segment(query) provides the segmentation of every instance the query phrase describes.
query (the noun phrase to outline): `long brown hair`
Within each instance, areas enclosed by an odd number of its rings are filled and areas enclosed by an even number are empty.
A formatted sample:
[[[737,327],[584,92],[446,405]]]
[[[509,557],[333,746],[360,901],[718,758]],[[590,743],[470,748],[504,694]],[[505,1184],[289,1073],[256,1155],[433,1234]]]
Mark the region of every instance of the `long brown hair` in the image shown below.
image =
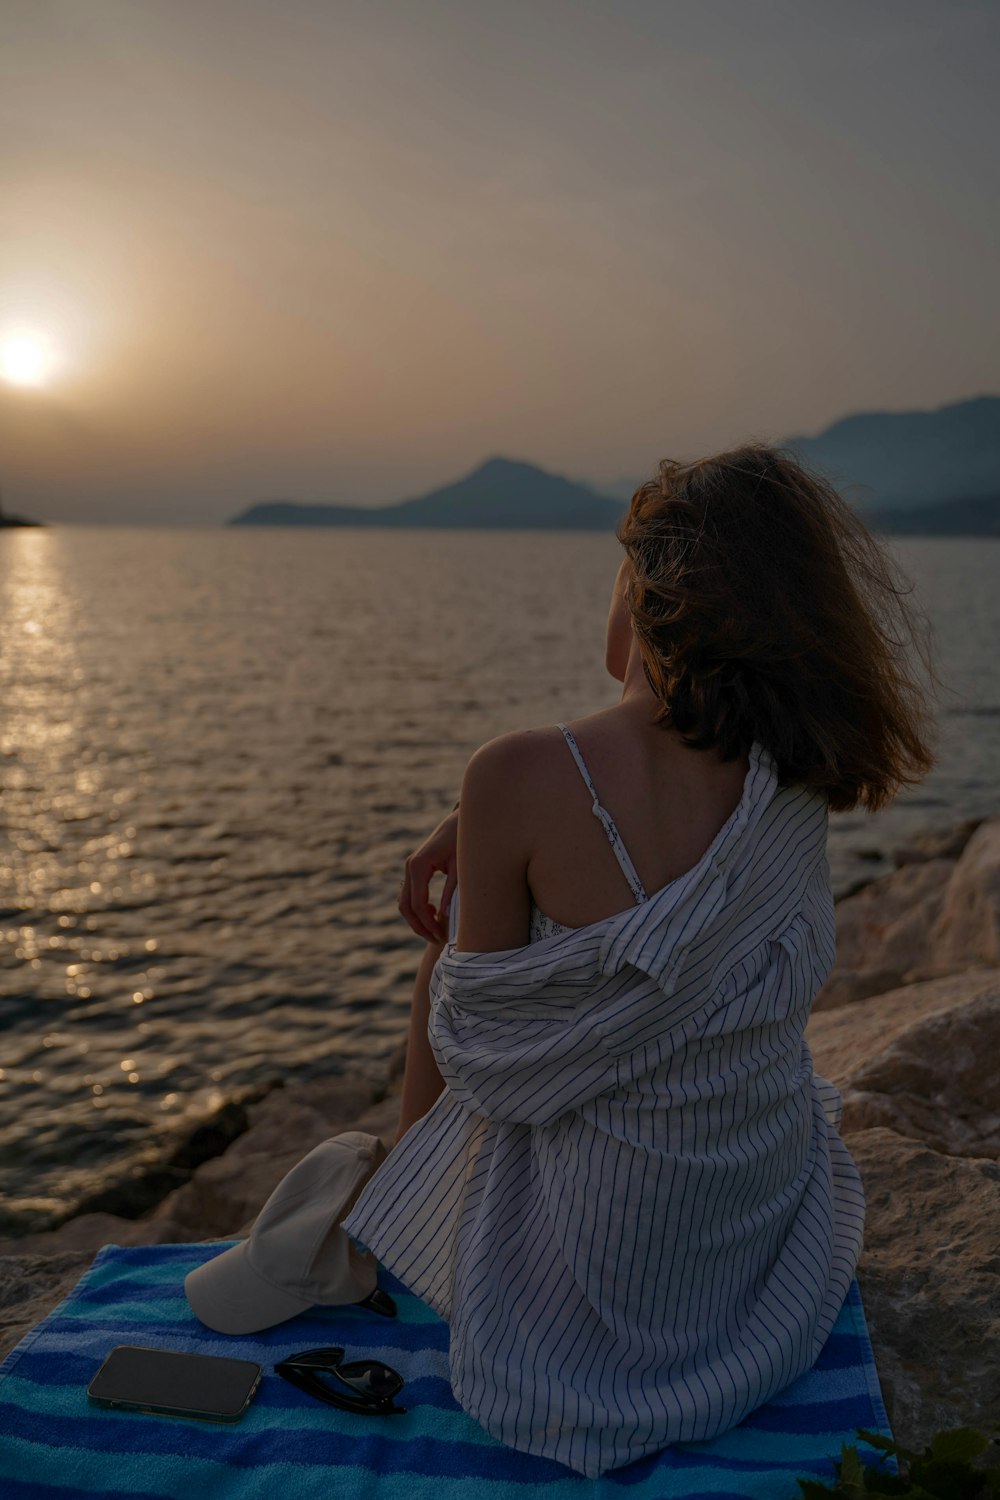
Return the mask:
[[[653,722],[674,728],[692,749],[716,748],[724,760],[736,759],[756,740],[773,753],[780,781],[826,789],[830,810],[879,809],[890,803],[902,785],[919,783],[937,761],[927,738],[934,720],[911,654],[915,648],[930,678],[936,682],[926,618],[908,598],[913,586],[862,519],[824,478],[810,471],[786,449],[753,442],[689,465],[663,459],[656,477],[637,488],[616,533],[630,560],[624,591],[648,683],[662,704]]]

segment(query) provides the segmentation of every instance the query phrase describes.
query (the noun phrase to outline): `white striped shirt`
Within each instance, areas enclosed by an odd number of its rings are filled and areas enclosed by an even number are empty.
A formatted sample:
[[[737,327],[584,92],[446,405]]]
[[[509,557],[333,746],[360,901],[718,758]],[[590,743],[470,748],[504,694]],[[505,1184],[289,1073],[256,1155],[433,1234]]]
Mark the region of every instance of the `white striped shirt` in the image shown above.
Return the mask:
[[[812,1000],[833,965],[836,927],[826,844],[826,795],[800,786],[780,787],[771,753],[755,742],[740,803],[697,866],[632,908],[598,922],[553,933],[522,947],[483,953],[456,950],[457,899],[453,902],[451,934],[432,973],[429,1037],[447,1088],[389,1155],[343,1222],[346,1230],[450,1323],[449,1373],[456,1400],[493,1436],[516,1449],[549,1457],[591,1478],[677,1441],[709,1439],[739,1422],[812,1365],[832,1329],[860,1257],[865,1210],[860,1175],[838,1132],[841,1096],[815,1073],[804,1033]]]

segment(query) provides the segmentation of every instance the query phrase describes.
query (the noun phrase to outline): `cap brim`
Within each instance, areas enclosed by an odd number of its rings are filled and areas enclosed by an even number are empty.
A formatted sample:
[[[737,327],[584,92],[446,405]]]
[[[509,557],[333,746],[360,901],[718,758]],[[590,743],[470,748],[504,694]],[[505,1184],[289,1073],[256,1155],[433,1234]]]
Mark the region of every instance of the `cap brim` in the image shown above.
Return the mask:
[[[235,1335],[251,1333],[276,1325],[307,1310],[315,1304],[272,1285],[257,1274],[248,1263],[246,1256],[247,1241],[241,1241],[188,1273],[184,1280],[184,1290],[191,1308],[200,1321],[215,1331]]]

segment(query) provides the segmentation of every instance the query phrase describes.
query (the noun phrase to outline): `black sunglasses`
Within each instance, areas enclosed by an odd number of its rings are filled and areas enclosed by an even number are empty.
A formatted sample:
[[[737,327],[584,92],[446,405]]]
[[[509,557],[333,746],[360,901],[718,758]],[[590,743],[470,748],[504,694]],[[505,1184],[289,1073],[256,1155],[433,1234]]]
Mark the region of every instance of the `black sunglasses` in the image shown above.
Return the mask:
[[[290,1356],[274,1365],[275,1372],[290,1383],[308,1394],[335,1407],[365,1415],[379,1415],[405,1412],[407,1408],[393,1404],[393,1398],[402,1388],[404,1381],[397,1371],[380,1361],[372,1359],[341,1363],[345,1350],[339,1346],[311,1350]],[[323,1379],[324,1374],[338,1379],[351,1389],[342,1390]]]
[[[365,1299],[354,1305],[374,1311],[384,1316],[395,1318],[397,1314],[397,1307],[390,1295],[377,1286]]]

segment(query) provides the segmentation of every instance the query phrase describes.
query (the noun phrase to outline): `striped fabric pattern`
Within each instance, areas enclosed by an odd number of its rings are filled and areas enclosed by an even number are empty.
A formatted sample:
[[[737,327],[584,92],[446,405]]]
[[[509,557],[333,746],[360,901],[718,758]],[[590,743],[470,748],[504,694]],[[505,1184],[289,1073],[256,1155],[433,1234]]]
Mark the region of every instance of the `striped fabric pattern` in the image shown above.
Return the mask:
[[[855,1283],[814,1369],[734,1430],[710,1443],[681,1444],[603,1478],[586,1480],[549,1460],[519,1453],[491,1439],[455,1402],[448,1379],[448,1326],[384,1270],[379,1283],[397,1299],[399,1318],[391,1321],[352,1307],[317,1309],[266,1332],[239,1339],[214,1333],[196,1321],[183,1294],[186,1273],[233,1241],[130,1248],[104,1247],[74,1291],[0,1364],[0,1494],[7,1500],[385,1500],[522,1500],[543,1495],[550,1500],[606,1500],[624,1494],[640,1500],[798,1500],[797,1474],[829,1479],[842,1442],[853,1442],[855,1426],[889,1433]],[[92,1408],[85,1388],[108,1353],[120,1342],[256,1360],[265,1370],[261,1387],[242,1422],[228,1426]],[[366,1419],[317,1403],[273,1374],[273,1363],[292,1352],[338,1343],[352,1355],[381,1357],[403,1374],[405,1415]],[[865,1460],[875,1463],[875,1451],[863,1446]]]
[[[431,1110],[406,1133],[344,1219],[345,1228],[450,1325],[450,1375],[455,1396],[488,1433],[519,1451],[552,1459],[591,1479],[677,1442],[709,1440],[734,1426],[814,1365],[848,1293],[862,1245],[864,1201],[860,1175],[839,1134],[840,1096],[834,1085],[816,1076],[804,1034],[811,1003],[834,961],[835,925],[826,842],[828,811],[824,794],[780,784],[771,753],[755,742],[740,804],[696,867],[643,901],[604,921],[552,933],[521,947],[485,953],[456,949],[457,892],[450,936],[432,973],[429,1038],[447,1086]]]

